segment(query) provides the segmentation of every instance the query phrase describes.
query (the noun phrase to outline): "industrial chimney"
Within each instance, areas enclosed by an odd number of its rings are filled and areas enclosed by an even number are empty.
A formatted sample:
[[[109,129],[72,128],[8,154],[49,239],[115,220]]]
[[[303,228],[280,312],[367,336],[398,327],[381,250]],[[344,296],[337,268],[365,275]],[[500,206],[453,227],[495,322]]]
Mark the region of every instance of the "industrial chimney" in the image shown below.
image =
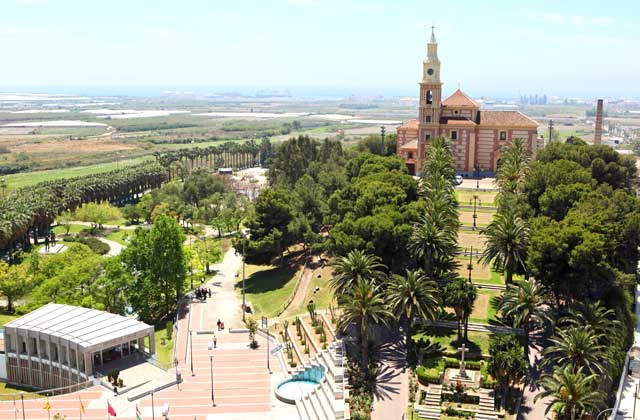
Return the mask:
[[[603,105],[603,99],[598,99],[597,102],[596,116],[595,129],[595,135],[593,145],[600,145],[602,138],[602,127]]]

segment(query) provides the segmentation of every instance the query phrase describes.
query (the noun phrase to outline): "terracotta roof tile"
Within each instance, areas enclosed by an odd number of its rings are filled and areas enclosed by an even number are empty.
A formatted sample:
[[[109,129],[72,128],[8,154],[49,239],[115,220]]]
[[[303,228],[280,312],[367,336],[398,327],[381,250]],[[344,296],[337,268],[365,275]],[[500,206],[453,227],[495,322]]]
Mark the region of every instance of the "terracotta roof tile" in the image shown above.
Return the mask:
[[[398,129],[402,129],[417,130],[418,128],[418,123],[417,119],[412,119],[414,120],[409,120],[404,122],[403,124],[398,127]]]
[[[418,144],[417,140],[413,140],[401,146],[400,150],[417,150]]]
[[[518,111],[479,111],[479,124],[482,126],[503,126],[518,127],[537,128],[539,124],[535,121]]]
[[[470,107],[479,108],[480,106],[478,103],[465,94],[458,88],[456,91],[442,102],[442,105],[446,107]]]

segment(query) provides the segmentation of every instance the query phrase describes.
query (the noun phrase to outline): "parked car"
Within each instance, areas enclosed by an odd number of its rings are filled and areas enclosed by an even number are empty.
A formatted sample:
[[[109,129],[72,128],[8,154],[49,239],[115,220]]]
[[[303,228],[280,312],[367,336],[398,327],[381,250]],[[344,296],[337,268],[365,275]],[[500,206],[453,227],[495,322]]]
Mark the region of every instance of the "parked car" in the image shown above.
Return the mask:
[[[459,175],[457,175],[454,177],[454,181],[455,185],[461,185],[463,181],[463,177]]]

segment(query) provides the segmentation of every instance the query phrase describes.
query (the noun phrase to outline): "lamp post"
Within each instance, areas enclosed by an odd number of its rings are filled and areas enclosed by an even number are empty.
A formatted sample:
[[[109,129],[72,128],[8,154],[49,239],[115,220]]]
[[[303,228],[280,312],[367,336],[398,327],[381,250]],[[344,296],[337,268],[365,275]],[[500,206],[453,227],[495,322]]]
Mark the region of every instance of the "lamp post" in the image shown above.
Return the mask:
[[[154,392],[152,388],[151,392],[152,406],[152,420],[155,420],[155,416],[154,401]]]
[[[474,193],[473,198],[474,205],[473,210],[473,230],[476,230],[477,226],[476,220],[477,218],[477,205],[478,195],[475,195]]]
[[[381,127],[381,156],[385,156],[385,147],[384,143],[385,133],[386,129],[384,125],[382,126]]]
[[[474,171],[475,169],[477,183],[476,188],[479,189],[479,178],[480,174],[479,173],[479,169],[478,167],[474,167]]]
[[[245,316],[246,314],[246,310],[245,287],[245,246],[246,238],[243,238],[242,247],[242,314],[243,322],[246,322]]]
[[[268,319],[266,316],[262,316],[261,321],[262,319],[262,326],[266,331],[267,347],[266,345],[267,353],[267,368],[270,375],[272,373],[270,369],[270,360],[269,343],[270,341],[268,327]]]
[[[213,354],[209,354],[210,360],[210,368],[211,388],[211,394],[212,406],[214,407],[216,406],[215,401],[214,393],[213,376]],[[208,351],[212,351],[214,347],[213,342],[214,341],[209,341],[208,346]]]
[[[21,391],[20,393],[22,409],[22,416],[23,420],[25,420],[25,416],[24,399],[24,392]]]
[[[4,177],[0,179],[0,187],[2,190],[2,196],[4,199],[5,195],[6,183],[6,179]]]
[[[190,350],[190,361],[191,375],[194,376],[195,376],[194,372],[193,363],[193,341],[192,332],[193,331],[189,330],[189,334]]]
[[[473,247],[471,246],[469,257],[469,262],[467,266],[467,268],[469,272],[469,283],[472,283],[472,275],[473,265],[472,261],[473,253]]]

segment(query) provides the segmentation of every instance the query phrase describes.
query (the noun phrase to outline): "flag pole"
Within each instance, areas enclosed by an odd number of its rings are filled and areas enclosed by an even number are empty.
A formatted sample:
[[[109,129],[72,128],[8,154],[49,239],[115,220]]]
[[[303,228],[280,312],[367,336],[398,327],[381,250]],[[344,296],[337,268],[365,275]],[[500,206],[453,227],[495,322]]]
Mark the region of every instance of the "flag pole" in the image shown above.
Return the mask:
[[[14,406],[14,414],[15,420],[18,420],[17,416],[18,410],[17,411],[16,400],[14,396],[13,400]]]
[[[108,420],[110,420],[110,412],[109,408],[110,404],[109,405],[109,400],[107,400],[108,405],[107,409],[108,413]]]
[[[23,420],[25,420],[24,402],[24,392],[21,392],[20,397],[21,395],[22,412],[22,416]]]

